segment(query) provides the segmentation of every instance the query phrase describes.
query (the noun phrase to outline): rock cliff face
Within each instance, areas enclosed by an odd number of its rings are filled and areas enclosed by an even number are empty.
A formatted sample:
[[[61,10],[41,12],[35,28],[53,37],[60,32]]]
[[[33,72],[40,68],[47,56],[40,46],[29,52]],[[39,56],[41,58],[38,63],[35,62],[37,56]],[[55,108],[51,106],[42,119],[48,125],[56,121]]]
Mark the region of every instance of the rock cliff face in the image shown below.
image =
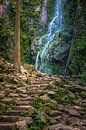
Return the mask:
[[[54,16],[48,27],[48,31],[47,34],[44,35],[40,38],[36,38],[36,39],[33,44],[32,47],[32,49],[37,56],[36,61],[36,69],[41,71],[45,73],[52,74],[62,74],[64,73],[67,60],[69,49],[71,44],[72,36],[72,31],[70,31],[64,30],[62,11],[62,2],[61,0],[57,0],[56,3],[55,7],[55,11]]]
[[[84,57],[86,57],[85,53],[86,45],[86,1],[84,0],[80,1],[78,0],[74,1],[70,0],[71,1],[65,0],[64,5],[63,12],[63,16],[65,27],[65,28],[70,29],[72,29],[74,34],[73,37],[73,42],[70,53],[69,57],[69,61],[68,70],[67,68],[68,73],[72,75],[73,74],[78,74],[76,75],[83,73],[84,69],[85,70],[85,76],[86,74],[86,69],[83,68],[85,68],[86,58]]]
[[[41,23],[46,24],[47,22],[47,0],[44,0],[43,3],[43,7],[41,17]]]
[[[66,71],[71,74],[73,73],[78,74],[78,72],[82,71],[82,67],[84,66],[84,61],[85,57],[83,53],[82,55],[80,51],[78,54],[78,46],[80,49],[83,45],[83,49],[82,48],[83,52],[85,47],[85,42],[84,42],[86,38],[85,38],[86,34],[85,18],[85,11],[86,3],[84,0],[80,2],[81,1],[77,1],[75,2],[71,0],[70,1],[66,0],[62,1],[60,0],[58,1],[62,4],[58,6],[61,7],[57,13],[59,13],[58,17],[53,17],[50,24],[48,25],[48,29],[47,33],[40,38],[40,37],[35,38],[35,39],[32,45],[33,54],[36,56],[37,54],[36,63],[36,69],[49,74],[64,74],[65,72]],[[80,64],[79,59],[81,59],[82,62]],[[62,20],[61,21],[61,17],[62,15]],[[85,36],[81,36],[84,34]],[[76,62],[76,58],[78,59]],[[56,5],[57,4],[53,5],[56,6]],[[56,12],[56,10],[54,11]],[[62,10],[62,14],[61,13]],[[59,19],[60,17],[60,21]],[[50,40],[49,38],[50,36]],[[80,40],[79,38],[80,36]],[[82,45],[80,44],[84,44]],[[82,56],[83,58],[81,58]],[[78,55],[78,58],[77,56]],[[83,62],[82,60],[83,59]]]

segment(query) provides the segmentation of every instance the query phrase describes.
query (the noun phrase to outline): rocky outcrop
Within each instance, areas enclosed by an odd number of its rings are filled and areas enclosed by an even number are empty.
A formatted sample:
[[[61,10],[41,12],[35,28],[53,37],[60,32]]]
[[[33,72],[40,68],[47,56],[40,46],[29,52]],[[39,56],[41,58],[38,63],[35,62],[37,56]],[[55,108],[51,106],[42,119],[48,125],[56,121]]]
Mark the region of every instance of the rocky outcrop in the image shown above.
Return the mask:
[[[66,65],[69,52],[69,50],[70,48],[73,35],[73,31],[71,30],[64,30],[59,33],[59,34],[55,32],[54,36],[53,41],[52,40],[50,44],[49,44],[44,52],[43,56],[42,54],[43,48],[46,44],[47,42],[48,34],[45,35],[40,38],[35,38],[35,39],[32,45],[32,55],[35,55],[35,58],[37,54],[40,50],[39,63],[40,67],[39,70],[46,73],[51,74],[64,74],[65,68]]]
[[[41,20],[40,20],[42,24],[46,24],[47,22],[47,0],[43,0],[43,5],[41,17]]]

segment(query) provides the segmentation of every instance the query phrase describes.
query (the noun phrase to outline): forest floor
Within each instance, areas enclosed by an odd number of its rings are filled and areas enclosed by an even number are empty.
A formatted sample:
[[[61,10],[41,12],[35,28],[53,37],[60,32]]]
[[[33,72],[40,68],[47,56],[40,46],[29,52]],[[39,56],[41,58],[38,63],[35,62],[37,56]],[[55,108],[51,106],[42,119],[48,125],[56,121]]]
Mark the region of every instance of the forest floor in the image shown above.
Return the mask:
[[[0,130],[86,130],[86,88],[85,86],[81,86],[76,79],[77,78],[72,78],[60,76],[48,76],[47,74],[39,73],[41,72],[36,72],[33,66],[31,65],[27,65],[21,66],[21,72],[17,71],[14,67],[13,64],[8,63],[2,59],[1,61],[0,59]]]

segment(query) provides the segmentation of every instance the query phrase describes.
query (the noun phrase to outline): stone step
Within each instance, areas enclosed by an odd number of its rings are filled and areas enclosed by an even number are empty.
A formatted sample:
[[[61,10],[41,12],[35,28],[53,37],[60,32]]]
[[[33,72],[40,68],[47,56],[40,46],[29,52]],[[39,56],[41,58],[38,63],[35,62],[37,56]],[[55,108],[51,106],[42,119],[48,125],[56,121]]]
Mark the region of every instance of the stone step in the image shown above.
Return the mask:
[[[16,123],[8,122],[0,122],[0,130],[16,130],[17,128],[17,127]]]
[[[39,86],[41,87],[37,86],[39,87],[28,88],[27,91],[33,91],[42,90],[46,89],[46,86],[41,86],[43,87]]]
[[[55,124],[57,125],[52,125],[48,127],[48,130],[75,130],[71,127],[66,125],[60,124]],[[77,129],[76,128],[76,130],[77,130]]]
[[[28,106],[24,105],[20,106],[14,106],[13,109],[14,110],[20,111],[18,110],[23,111],[28,111],[30,107],[28,104]]]
[[[31,95],[34,94],[38,94],[38,95],[46,93],[44,91],[40,89],[41,90],[36,90],[26,92]]]
[[[44,84],[41,84],[41,88],[44,87],[45,88],[50,84],[48,83]]]
[[[35,80],[32,84],[40,85],[43,84],[49,84],[50,80],[49,82],[47,81],[36,81],[35,83]]]
[[[35,93],[37,94],[33,93],[35,94],[31,94],[31,96],[36,97],[37,96],[41,96],[45,94],[43,93]]]
[[[4,85],[0,83],[0,91],[4,91],[2,90],[6,87]]]
[[[16,92],[18,93],[25,94],[26,94],[26,89],[24,88],[25,89],[21,88],[17,88]]]
[[[3,99],[5,95],[5,94],[0,91],[0,99]]]
[[[40,83],[39,85],[37,84],[32,84],[28,86],[27,85],[26,90],[27,90],[31,89],[29,88],[40,87]]]
[[[12,111],[6,113],[5,115],[18,116],[22,116],[22,114],[26,114],[27,112],[27,116],[29,113],[29,115],[33,113],[34,113],[34,108],[32,106],[28,105],[29,106],[16,106],[12,109],[14,110],[10,110]]]
[[[45,81],[51,81],[53,79],[49,77],[50,78],[46,78],[42,77],[44,78],[39,77],[41,78],[36,78],[35,81],[39,81],[37,80],[42,81],[40,80]]]
[[[10,122],[0,122],[0,130],[18,130],[16,129],[21,130],[27,130],[28,126],[27,128],[27,124],[28,120],[24,119],[21,120],[14,123]]]
[[[62,115],[62,112],[61,112],[57,110],[51,110],[47,111],[47,113],[48,114],[53,117],[56,117]]]
[[[50,79],[43,79],[39,80],[40,79],[33,81],[35,82],[42,82],[47,83],[53,81]]]
[[[1,100],[2,103],[7,104],[14,103],[14,100],[11,98],[5,98]]]
[[[29,96],[28,96],[24,98],[19,98],[21,102],[22,101],[28,101],[26,102],[31,101],[33,100],[33,97]]]
[[[11,93],[10,92],[9,97],[14,98],[18,97],[20,96],[16,93]]]
[[[19,110],[11,110],[11,111],[6,113],[6,115],[17,116],[19,116],[23,113],[27,113],[29,111]]]
[[[35,88],[33,87],[38,88],[45,87],[49,85],[49,83],[43,83],[41,84],[36,84],[28,85],[30,86],[25,89],[29,90],[31,88]]]
[[[25,94],[20,93],[19,96],[22,98],[27,98],[28,96],[29,95]]]
[[[17,106],[26,105],[30,105],[32,101],[27,101],[29,102],[25,101],[18,101],[20,102],[16,102],[16,106],[19,105]]]
[[[35,93],[37,94],[29,94],[33,97],[44,95],[40,93],[39,94]]]
[[[0,122],[15,122],[21,117],[19,116],[6,115],[2,115],[0,118]]]

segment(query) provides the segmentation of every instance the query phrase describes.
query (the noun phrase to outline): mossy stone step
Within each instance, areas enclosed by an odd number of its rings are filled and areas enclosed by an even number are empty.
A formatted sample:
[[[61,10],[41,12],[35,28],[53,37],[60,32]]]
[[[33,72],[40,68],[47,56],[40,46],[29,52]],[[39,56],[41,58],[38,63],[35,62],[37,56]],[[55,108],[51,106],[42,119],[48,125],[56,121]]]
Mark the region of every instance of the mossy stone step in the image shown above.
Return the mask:
[[[32,101],[18,101],[20,102],[16,102],[16,106],[26,105],[30,105]]]
[[[24,98],[29,97],[27,96],[29,95],[20,93],[19,96],[22,98]]]
[[[56,117],[62,115],[62,112],[61,112],[57,110],[50,110],[46,112],[48,113],[47,114],[53,117]]]
[[[16,93],[11,93],[10,92],[9,97],[14,98],[18,97],[20,96]]]
[[[3,99],[5,95],[5,94],[1,92],[0,95],[0,99]]]
[[[3,102],[1,103],[8,104],[16,102],[11,98],[4,98],[0,101]]]
[[[28,96],[24,98],[20,98],[20,101],[28,101],[26,102],[31,101],[34,99],[32,98],[34,97]]]
[[[0,130],[16,130],[17,128],[17,127],[16,123],[8,122],[0,122]]]
[[[35,81],[31,84],[37,84],[35,85],[39,84],[37,85],[44,84],[49,84],[50,80],[49,82],[47,81]]]
[[[10,122],[0,122],[0,130],[27,130],[27,120],[25,119],[18,121],[14,123]]]
[[[32,107],[30,106],[23,105],[21,106],[15,106],[14,105],[13,110],[22,111],[27,111]]]
[[[34,90],[26,92],[31,95],[34,94],[38,94],[38,95],[46,93],[42,90],[40,89],[38,90]]]
[[[60,124],[55,124],[57,125],[53,125],[49,126],[48,130],[75,130],[71,127],[66,125]],[[77,128],[76,130],[78,130]]]
[[[0,118],[0,122],[17,122],[15,121],[19,120],[20,116],[16,116],[8,115],[2,115]]]
[[[11,111],[6,113],[6,115],[15,116],[21,116],[23,112],[24,113],[28,113],[28,111],[20,110],[11,110]]]

